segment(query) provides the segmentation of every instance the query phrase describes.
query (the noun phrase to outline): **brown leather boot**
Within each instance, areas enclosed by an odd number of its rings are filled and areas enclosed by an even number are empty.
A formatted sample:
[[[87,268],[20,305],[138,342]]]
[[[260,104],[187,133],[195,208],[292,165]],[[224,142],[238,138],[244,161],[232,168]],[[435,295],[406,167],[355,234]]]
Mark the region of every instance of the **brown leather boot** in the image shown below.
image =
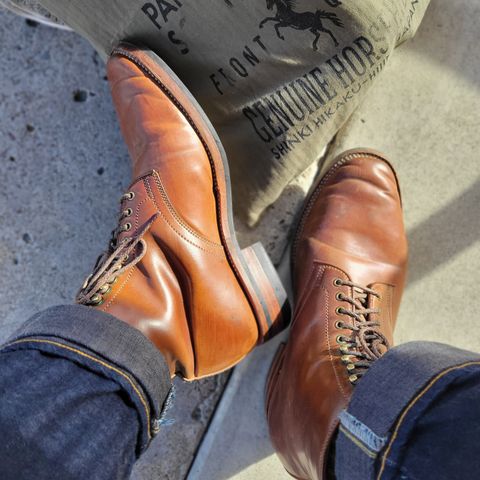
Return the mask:
[[[224,151],[214,129],[197,103],[174,73],[152,52],[125,43],[115,48],[108,63],[108,76],[122,131],[132,158],[134,181],[121,200],[121,213],[118,227],[114,230],[108,250],[98,260],[94,269],[77,296],[77,302],[108,312],[140,330],[159,348],[166,358],[172,375],[176,373],[190,380],[218,373],[235,365],[257,345],[284,328],[289,320],[285,292],[269,259],[260,244],[242,251],[237,243],[233,224],[228,167]]]
[[[338,424],[338,414],[347,406],[355,385],[368,370],[369,366],[389,349],[405,281],[407,258],[407,242],[403,224],[400,194],[394,170],[380,154],[366,149],[348,151],[340,157],[316,187],[305,208],[293,247],[293,271],[296,302],[294,319],[288,343],[279,350],[271,370],[267,387],[267,416],[272,442],[287,471],[297,479],[314,480],[326,478],[326,464]]]

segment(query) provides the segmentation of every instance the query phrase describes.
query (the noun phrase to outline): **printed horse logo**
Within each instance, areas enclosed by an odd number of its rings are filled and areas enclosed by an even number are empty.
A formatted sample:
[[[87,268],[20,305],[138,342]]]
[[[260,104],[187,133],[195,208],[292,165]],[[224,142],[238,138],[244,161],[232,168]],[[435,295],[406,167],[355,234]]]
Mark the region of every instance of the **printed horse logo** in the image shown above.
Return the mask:
[[[267,9],[272,10],[275,5],[277,12],[274,17],[267,17],[260,23],[259,27],[262,28],[268,21],[276,22],[275,29],[278,37],[283,40],[285,39],[278,29],[288,27],[298,30],[309,30],[315,37],[312,46],[314,50],[318,49],[318,42],[322,32],[327,33],[331,38],[337,47],[339,43],[331,30],[323,26],[322,20],[327,20],[333,23],[335,26],[343,28],[344,25],[340,18],[334,13],[321,10],[314,12],[306,12],[300,13],[293,10],[296,4],[296,0],[267,0]]]

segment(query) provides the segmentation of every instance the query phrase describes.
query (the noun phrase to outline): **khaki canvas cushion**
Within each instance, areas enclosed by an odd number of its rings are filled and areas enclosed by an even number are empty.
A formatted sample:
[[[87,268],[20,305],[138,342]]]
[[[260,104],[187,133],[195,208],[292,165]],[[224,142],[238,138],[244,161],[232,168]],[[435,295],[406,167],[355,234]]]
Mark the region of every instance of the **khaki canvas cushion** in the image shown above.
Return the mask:
[[[389,58],[396,46],[414,35],[428,6],[429,0],[155,0],[148,2],[137,0],[40,0],[42,5],[88,39],[105,58],[118,41],[127,40],[149,46],[168,63],[197,98],[216,128],[227,152],[231,169],[235,211],[248,224],[254,224],[265,209],[277,199],[287,184],[314,162],[318,161],[324,148],[362,100],[388,63]]]

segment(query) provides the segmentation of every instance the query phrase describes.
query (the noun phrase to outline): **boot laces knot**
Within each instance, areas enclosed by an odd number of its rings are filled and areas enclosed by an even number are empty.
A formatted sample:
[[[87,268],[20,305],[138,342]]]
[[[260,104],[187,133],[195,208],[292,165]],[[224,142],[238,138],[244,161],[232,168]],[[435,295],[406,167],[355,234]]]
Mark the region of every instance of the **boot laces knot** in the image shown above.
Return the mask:
[[[120,202],[122,208],[119,218],[117,227],[112,231],[108,249],[99,256],[95,264],[93,271],[86,279],[84,283],[76,295],[75,302],[79,304],[90,306],[98,306],[104,303],[105,298],[120,275],[130,268],[140,262],[146,253],[147,247],[143,237],[159,214],[153,215],[132,237],[125,237],[121,240],[117,239],[121,233],[130,231],[133,225],[129,222],[124,223],[124,220],[133,214],[132,207],[124,208],[126,203],[134,199],[136,192],[129,192],[122,195]]]
[[[346,366],[349,376],[349,381],[354,385],[360,377],[364,375],[373,362],[380,358],[390,347],[389,341],[380,330],[381,325],[378,320],[372,320],[371,316],[380,314],[380,309],[368,307],[369,296],[380,298],[380,294],[373,289],[340,279],[335,279],[334,286],[351,286],[353,293],[351,297],[341,293],[337,294],[337,299],[351,305],[350,310],[342,307],[337,309],[337,314],[349,317],[349,321],[340,321],[336,323],[339,328],[350,330],[350,335],[337,337],[342,355],[342,361]]]

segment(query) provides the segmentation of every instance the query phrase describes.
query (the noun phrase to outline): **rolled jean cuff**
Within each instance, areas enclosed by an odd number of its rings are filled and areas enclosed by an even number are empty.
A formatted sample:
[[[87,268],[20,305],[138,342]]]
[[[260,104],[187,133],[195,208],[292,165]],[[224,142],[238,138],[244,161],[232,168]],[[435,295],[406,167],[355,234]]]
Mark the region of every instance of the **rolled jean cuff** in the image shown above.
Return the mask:
[[[430,342],[412,342],[395,347],[374,363],[355,388],[354,393],[347,409],[340,414],[340,425],[335,447],[335,472],[338,479],[359,480],[388,478],[388,475],[383,476],[386,464],[395,462],[396,454],[408,436],[416,421],[434,400],[460,375],[468,375],[472,369],[480,369],[480,355],[442,344]]]
[[[2,347],[1,351],[8,351],[24,349],[36,349],[71,360],[99,374],[116,381],[123,387],[139,414],[141,429],[138,447],[139,454],[146,449],[150,441],[158,432],[170,396],[171,382],[168,365],[159,350],[139,331],[109,314],[82,305],[64,305],[50,308],[35,315],[22,325]]]

